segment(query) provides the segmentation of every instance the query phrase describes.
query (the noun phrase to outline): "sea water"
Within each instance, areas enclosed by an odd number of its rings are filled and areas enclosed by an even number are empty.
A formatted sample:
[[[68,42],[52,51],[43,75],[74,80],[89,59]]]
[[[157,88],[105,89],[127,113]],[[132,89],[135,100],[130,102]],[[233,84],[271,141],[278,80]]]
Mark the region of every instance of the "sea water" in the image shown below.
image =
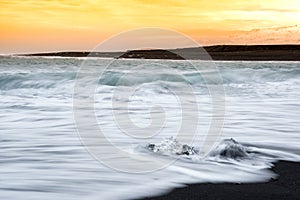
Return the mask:
[[[0,56],[0,63],[0,188],[0,199],[129,199],[162,194],[176,187],[181,187],[190,183],[205,183],[232,182],[236,183],[265,181],[278,177],[270,169],[276,160],[300,161],[300,136],[299,132],[300,106],[299,100],[300,90],[300,62],[257,62],[235,61],[221,62],[149,60],[118,60],[118,65],[110,65],[113,59],[95,58],[61,58]],[[87,98],[83,96],[74,96],[75,84],[79,79],[78,72],[81,68],[85,74],[97,74],[99,78],[93,94],[94,110],[99,130],[110,144],[129,154],[141,154],[145,159],[150,158],[160,160],[177,158],[170,164],[149,172],[141,173],[122,172],[122,166],[130,167],[130,163],[114,152],[105,151],[108,161],[118,165],[118,169],[111,167],[109,163],[98,160],[82,141],[74,114],[74,98]],[[203,79],[203,75],[219,73],[223,83],[218,83],[224,90],[224,112],[222,129],[211,147],[211,151],[200,157],[201,145],[211,124],[213,103],[209,86],[216,83]],[[156,115],[151,116],[150,111],[154,104],[163,108],[157,112],[158,116],[163,112],[165,119],[160,131],[150,136],[139,138],[123,132],[117,122],[119,118],[115,115],[128,114],[132,123],[137,127],[146,129]],[[181,124],[182,108],[179,99],[184,96],[188,100],[190,105],[197,105],[198,110],[187,110],[188,115],[199,117],[197,124],[198,128],[196,132],[190,133],[186,131],[185,136],[193,139],[190,144],[176,137]],[[135,90],[124,104],[112,104],[113,95],[117,88],[121,91]],[[187,85],[193,88],[193,94],[182,90]],[[193,65],[201,66],[196,72]],[[175,89],[177,93],[171,93],[170,88]],[[218,69],[214,71],[212,65]]]

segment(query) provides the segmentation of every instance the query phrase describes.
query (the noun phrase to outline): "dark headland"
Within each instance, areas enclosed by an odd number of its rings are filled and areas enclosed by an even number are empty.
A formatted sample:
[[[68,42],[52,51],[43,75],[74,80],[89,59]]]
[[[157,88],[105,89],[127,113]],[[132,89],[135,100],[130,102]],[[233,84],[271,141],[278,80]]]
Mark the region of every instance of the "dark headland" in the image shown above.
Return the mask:
[[[187,187],[175,189],[169,193],[161,196],[145,198],[144,200],[198,200],[202,199],[207,200],[262,200],[270,199],[275,200],[293,200],[300,199],[300,163],[281,161],[276,163],[272,170],[280,176],[276,179],[265,183],[252,183],[242,184],[226,183],[214,184],[208,183],[188,185]]]
[[[234,60],[257,61],[300,61],[300,45],[217,45],[215,46],[210,46],[204,47],[209,56],[205,53],[201,49],[196,47],[188,48],[175,49],[171,49],[163,50],[165,49],[135,50],[129,50],[125,52],[62,52],[46,53],[24,54],[21,56],[48,56],[71,57],[97,57],[120,58],[152,59],[164,59],[181,60],[185,59],[194,60],[206,60],[210,59],[217,60]]]

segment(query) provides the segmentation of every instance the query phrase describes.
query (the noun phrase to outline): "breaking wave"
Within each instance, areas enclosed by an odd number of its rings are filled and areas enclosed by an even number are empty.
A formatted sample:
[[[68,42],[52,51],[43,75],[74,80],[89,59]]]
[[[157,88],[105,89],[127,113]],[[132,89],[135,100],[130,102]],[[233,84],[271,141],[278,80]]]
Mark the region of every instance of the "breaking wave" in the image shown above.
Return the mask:
[[[206,79],[202,78],[201,73],[184,73],[180,74],[164,73],[150,73],[130,72],[128,73],[120,71],[106,71],[99,80],[99,85],[116,86],[132,86],[141,85],[147,83],[173,83],[178,84],[182,83],[201,86],[208,84],[216,84],[212,78],[210,79],[210,72],[203,72],[202,75],[205,74]],[[50,88],[59,87],[69,81],[73,81],[76,77],[76,72],[70,72],[52,73],[46,72],[48,73],[26,73],[6,74],[0,75],[0,90],[7,90],[23,88],[46,88],[44,89]],[[254,71],[251,69],[238,70],[237,72],[228,71],[225,69],[221,69],[221,75],[223,80],[222,84],[227,85],[233,84],[254,83],[283,82],[293,79],[295,82],[299,81],[298,77],[300,73],[300,69],[281,69],[279,77],[277,70],[269,69],[263,69]],[[211,75],[213,78],[213,73]]]

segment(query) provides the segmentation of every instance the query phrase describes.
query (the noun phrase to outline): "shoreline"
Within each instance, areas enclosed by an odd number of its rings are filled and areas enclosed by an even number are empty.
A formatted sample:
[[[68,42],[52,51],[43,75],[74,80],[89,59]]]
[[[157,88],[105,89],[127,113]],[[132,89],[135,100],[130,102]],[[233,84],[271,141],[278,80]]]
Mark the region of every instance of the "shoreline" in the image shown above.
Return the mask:
[[[160,196],[143,198],[143,200],[167,200],[182,199],[197,200],[201,199],[210,200],[222,200],[233,199],[254,200],[252,199],[263,200],[268,199],[279,200],[283,199],[292,200],[299,199],[300,189],[300,162],[280,161],[275,163],[271,170],[280,176],[276,179],[268,182],[258,183],[244,183],[240,184],[234,183],[203,183],[187,185],[187,187],[181,188],[176,188],[170,192],[166,194]]]
[[[119,58],[125,59],[129,58],[134,59],[155,59],[178,60],[205,60],[228,61],[300,61],[300,45],[217,45],[215,46],[209,46],[203,47],[206,52],[204,52],[202,48],[194,47],[190,48],[168,49],[134,50],[129,50],[125,52],[90,52],[86,51],[70,52],[35,53],[27,54],[13,54],[19,56],[46,56],[69,57],[94,57]]]

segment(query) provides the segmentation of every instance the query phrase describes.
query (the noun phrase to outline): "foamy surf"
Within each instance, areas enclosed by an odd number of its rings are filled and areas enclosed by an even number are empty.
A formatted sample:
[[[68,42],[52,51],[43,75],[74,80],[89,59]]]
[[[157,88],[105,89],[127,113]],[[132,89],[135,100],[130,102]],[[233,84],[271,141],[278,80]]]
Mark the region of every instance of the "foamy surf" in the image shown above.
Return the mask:
[[[204,136],[198,133],[191,144],[175,138],[180,124],[180,106],[168,89],[173,88],[183,92],[179,94],[189,99],[182,86],[190,83],[195,89],[199,110],[199,133],[206,133],[211,119],[211,104],[206,84],[214,84],[213,80],[207,83],[188,66],[187,61],[137,60],[119,60],[120,65],[108,70],[97,83],[95,98],[95,112],[99,126],[110,142],[122,150],[159,160],[176,158],[176,162],[152,173],[138,174],[121,173],[102,164],[87,153],[77,134],[73,116],[72,97],[76,74],[83,60],[73,58],[28,58],[4,56],[0,58],[0,106],[2,111],[0,115],[1,123],[0,142],[1,178],[0,199],[14,199],[22,195],[22,199],[70,199],[75,198],[100,199],[131,199],[165,193],[175,187],[180,187],[190,183],[212,183],[229,182],[236,183],[268,181],[277,176],[270,169],[277,160],[300,161],[299,111],[300,77],[300,62],[217,62],[223,80],[226,93],[226,113],[224,126],[220,137],[209,154],[205,157],[198,156]],[[161,133],[149,138],[141,139],[132,138],[120,131],[113,117],[112,94],[116,88],[126,91],[136,86],[140,87],[126,103],[122,101],[114,108],[123,113],[129,113],[132,121],[138,126],[145,127],[152,122],[149,112],[153,103],[159,103],[164,109],[167,119]],[[90,69],[86,71],[87,75],[100,72],[110,63],[110,59],[89,59]],[[110,153],[108,159],[120,165],[130,165],[130,163],[122,163],[123,158],[116,154]],[[168,73],[152,66],[152,62],[177,70],[178,74]],[[200,70],[208,77],[214,73],[206,62],[199,61],[203,66]],[[195,101],[189,102],[192,106]]]
[[[233,138],[221,140],[209,154],[203,157],[199,153],[199,148],[180,143],[173,137],[164,139],[160,144],[149,144],[139,145],[136,151],[141,152],[148,152],[159,156],[163,156],[178,157],[178,162],[184,162],[188,160],[193,163],[212,163],[214,164],[219,163],[226,164],[237,167],[242,166],[246,168],[250,171],[256,169],[267,169],[273,166],[272,162],[277,161],[279,155],[276,160],[270,153],[267,158],[266,150],[251,146],[243,145],[232,139]],[[289,154],[290,159],[295,159],[299,160],[300,157],[295,154]],[[287,154],[282,154],[285,158],[287,158]],[[218,178],[216,178],[215,182],[218,182]],[[272,175],[270,178],[274,178]],[[249,182],[246,179],[245,182]]]

